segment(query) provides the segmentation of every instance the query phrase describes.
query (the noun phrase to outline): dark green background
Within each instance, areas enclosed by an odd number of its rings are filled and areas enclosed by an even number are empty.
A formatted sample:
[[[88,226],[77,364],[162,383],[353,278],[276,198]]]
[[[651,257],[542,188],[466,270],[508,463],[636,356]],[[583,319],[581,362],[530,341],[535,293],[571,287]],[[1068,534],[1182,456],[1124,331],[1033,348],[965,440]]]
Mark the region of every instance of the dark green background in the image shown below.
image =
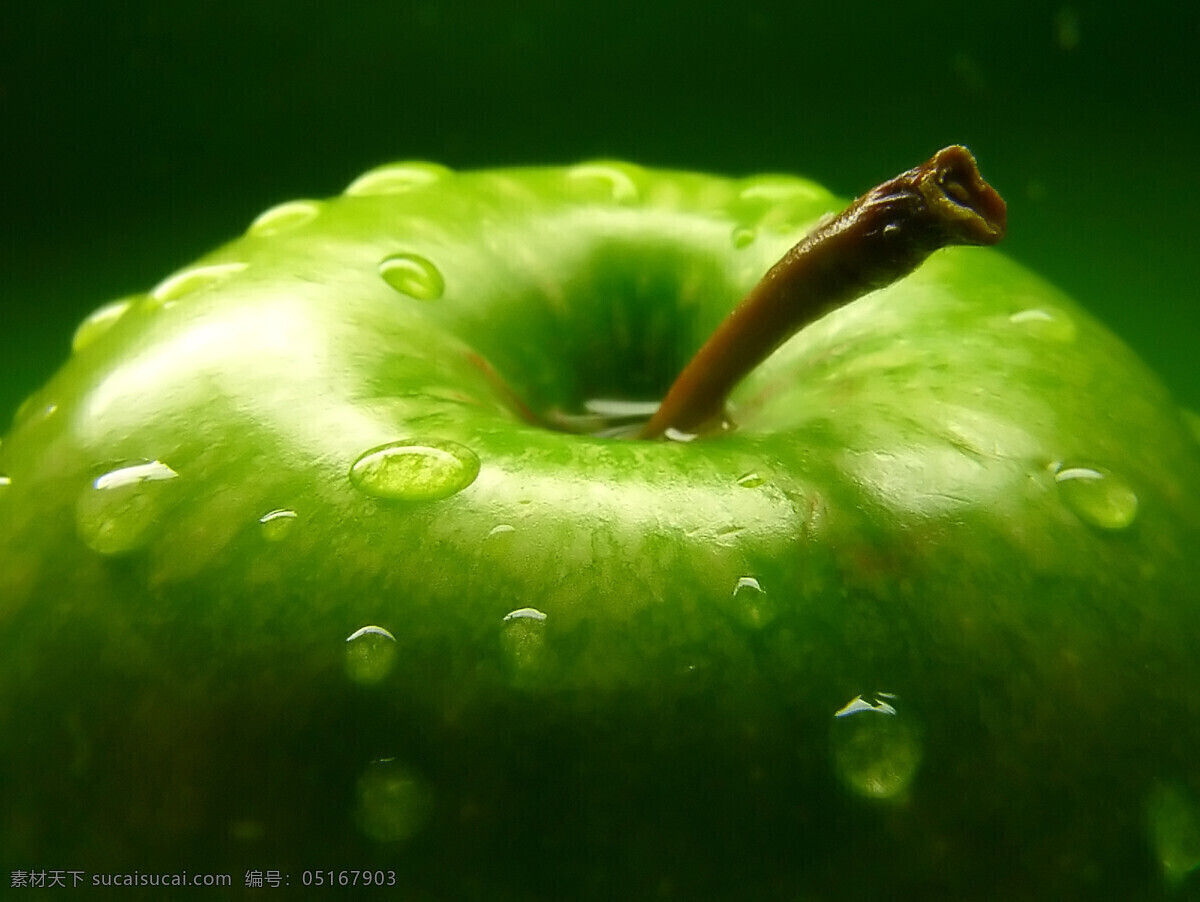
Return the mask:
[[[460,168],[616,156],[647,164],[742,174],[766,169],[801,172],[849,196],[953,141],[967,143],[1011,206],[1006,251],[1075,294],[1141,351],[1189,406],[1200,408],[1200,381],[1192,361],[1200,331],[1195,284],[1200,105],[1200,16],[1191,3],[1078,4],[794,3],[513,2],[287,3],[272,0],[159,3],[50,0],[5,12],[0,28],[0,420],[63,359],[74,323],[103,301],[149,287],[173,269],[239,232],[265,207],[285,199],[335,194],[363,168],[396,158],[429,158]]]

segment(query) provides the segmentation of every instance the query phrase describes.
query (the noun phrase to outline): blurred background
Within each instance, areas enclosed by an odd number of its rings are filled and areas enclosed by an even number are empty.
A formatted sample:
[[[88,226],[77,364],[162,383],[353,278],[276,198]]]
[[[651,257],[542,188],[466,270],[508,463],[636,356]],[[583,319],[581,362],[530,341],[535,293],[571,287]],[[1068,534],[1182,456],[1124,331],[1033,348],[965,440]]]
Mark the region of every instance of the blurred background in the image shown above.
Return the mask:
[[[77,320],[104,301],[148,288],[175,268],[240,233],[261,210],[286,199],[335,194],[363,169],[392,159],[425,158],[461,168],[621,157],[645,164],[737,174],[774,170],[808,175],[849,197],[955,141],[968,144],[1009,204],[1010,233],[1002,249],[1075,295],[1139,350],[1187,405],[1200,410],[1200,376],[1194,363],[1200,331],[1196,207],[1200,184],[1200,6],[1148,0],[1133,10],[1111,1],[950,5],[943,2],[751,3],[560,0],[298,3],[277,0],[177,2],[42,0],[5,10],[0,29],[0,432],[21,399],[59,366]]]

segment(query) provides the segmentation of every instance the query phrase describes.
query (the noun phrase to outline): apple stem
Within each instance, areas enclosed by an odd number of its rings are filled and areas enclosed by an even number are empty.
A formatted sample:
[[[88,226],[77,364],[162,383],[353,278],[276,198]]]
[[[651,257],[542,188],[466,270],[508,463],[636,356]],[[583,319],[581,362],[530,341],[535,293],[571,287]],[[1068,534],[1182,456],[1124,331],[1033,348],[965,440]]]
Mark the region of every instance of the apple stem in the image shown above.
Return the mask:
[[[982,177],[969,150],[957,145],[943,148],[928,161],[885,182],[854,200],[843,212],[819,224],[777,262],[718,327],[674,381],[658,409],[637,436],[642,439],[656,439],[668,435],[692,437],[729,428],[725,408],[729,394],[742,379],[799,330],[828,313],[911,273],[935,250],[950,245],[993,245],[1005,235],[1007,209],[1002,198]]]

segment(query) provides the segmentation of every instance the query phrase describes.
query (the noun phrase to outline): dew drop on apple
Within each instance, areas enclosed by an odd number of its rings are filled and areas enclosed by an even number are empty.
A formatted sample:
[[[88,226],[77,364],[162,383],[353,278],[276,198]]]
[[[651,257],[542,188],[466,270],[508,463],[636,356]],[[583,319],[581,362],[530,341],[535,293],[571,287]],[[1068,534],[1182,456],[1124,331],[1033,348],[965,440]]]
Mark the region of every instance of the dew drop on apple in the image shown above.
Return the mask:
[[[410,253],[397,253],[384,258],[379,265],[379,272],[386,283],[396,290],[419,300],[433,300],[441,297],[444,291],[444,279],[437,267],[425,257]]]
[[[12,480],[7,474],[0,473],[0,498],[3,497],[7,489],[11,486]]]
[[[510,677],[519,685],[532,681],[542,670],[546,659],[545,634],[547,615],[538,609],[527,607],[509,612],[502,620],[500,640],[501,650]]]
[[[1047,305],[1034,308],[1027,308],[1011,315],[1009,321],[1018,326],[1027,334],[1040,339],[1066,344],[1075,340],[1077,329],[1074,319],[1067,313],[1056,307]]]
[[[345,670],[351,681],[360,685],[374,685],[385,679],[394,667],[397,655],[396,642],[393,634],[383,627],[375,625],[368,625],[360,628],[346,638]]]
[[[404,440],[382,445],[364,452],[352,465],[349,478],[358,489],[371,496],[383,499],[418,502],[441,500],[457,494],[474,482],[480,470],[480,459],[466,446],[447,440],[426,441]]]
[[[755,488],[765,484],[765,479],[759,473],[751,471],[743,474],[736,481],[737,485],[744,488]]]
[[[629,204],[636,203],[640,196],[639,188],[631,176],[632,167],[601,163],[587,163],[575,166],[567,171],[567,178],[574,184],[581,187],[597,186],[598,190],[604,193],[610,201],[620,204]]]
[[[1055,479],[1061,499],[1081,520],[1096,528],[1108,531],[1117,531],[1129,527],[1136,519],[1139,503],[1137,496],[1130,486],[1121,479],[1101,467],[1064,465],[1055,472]]]
[[[175,501],[178,474],[164,463],[156,460],[131,463],[111,470],[93,480],[81,493],[76,502],[75,515],[77,535],[92,550],[105,555],[118,555],[138,550],[149,542],[162,518]]]
[[[422,161],[407,161],[381,166],[371,170],[358,177],[345,189],[344,194],[352,196],[371,196],[403,193],[430,185],[450,175],[452,171],[443,165]]]
[[[263,515],[259,520],[263,537],[269,541],[274,542],[282,541],[290,534],[297,519],[297,513],[289,509],[275,509]]]
[[[839,778],[848,789],[862,797],[875,800],[893,799],[906,792],[916,776],[923,754],[920,733],[911,717],[901,714],[899,700],[893,693],[879,692],[856,696],[835,713],[831,737],[834,765]]]
[[[756,230],[752,228],[743,226],[733,228],[731,235],[732,244],[735,249],[742,249],[747,247],[755,241],[756,237]]]
[[[106,304],[95,310],[84,319],[76,329],[71,342],[72,351],[77,352],[94,343],[98,338],[109,330],[126,312],[132,305],[135,298],[127,297]]]
[[[248,265],[243,262],[228,262],[223,263],[195,266],[172,275],[160,283],[151,291],[149,298],[151,302],[163,305],[172,303],[223,281],[245,269]]]
[[[433,792],[427,780],[415,769],[393,758],[384,758],[372,762],[359,777],[356,787],[355,822],[359,830],[370,839],[383,843],[403,842],[418,834],[427,822],[433,806]]]
[[[308,200],[298,200],[277,205],[260,214],[251,224],[248,230],[249,234],[258,237],[267,237],[296,229],[316,219],[320,212],[320,205],[316,202]]]
[[[1181,782],[1167,781],[1156,783],[1149,791],[1146,803],[1146,819],[1150,842],[1166,883],[1173,889],[1181,884],[1191,872],[1200,867],[1200,806],[1195,795]]]
[[[775,619],[776,613],[765,591],[758,580],[750,575],[738,578],[733,591],[734,613],[741,624],[755,630],[763,628]]]

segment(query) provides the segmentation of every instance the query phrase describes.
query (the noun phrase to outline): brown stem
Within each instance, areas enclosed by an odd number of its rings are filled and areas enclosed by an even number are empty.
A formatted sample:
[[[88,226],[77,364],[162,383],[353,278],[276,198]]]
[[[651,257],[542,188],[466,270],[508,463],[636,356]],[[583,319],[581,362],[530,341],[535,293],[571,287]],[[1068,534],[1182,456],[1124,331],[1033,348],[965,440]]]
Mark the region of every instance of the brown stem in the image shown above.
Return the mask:
[[[949,146],[925,163],[885,182],[853,201],[842,213],[815,228],[776,263],[720,325],[682,371],[638,437],[652,440],[670,432],[693,435],[721,427],[728,395],[744,377],[800,329],[829,312],[911,273],[934,251],[949,244],[992,245],[1004,237],[1007,209],[1000,195],[981,177],[972,154],[963,146]]]

